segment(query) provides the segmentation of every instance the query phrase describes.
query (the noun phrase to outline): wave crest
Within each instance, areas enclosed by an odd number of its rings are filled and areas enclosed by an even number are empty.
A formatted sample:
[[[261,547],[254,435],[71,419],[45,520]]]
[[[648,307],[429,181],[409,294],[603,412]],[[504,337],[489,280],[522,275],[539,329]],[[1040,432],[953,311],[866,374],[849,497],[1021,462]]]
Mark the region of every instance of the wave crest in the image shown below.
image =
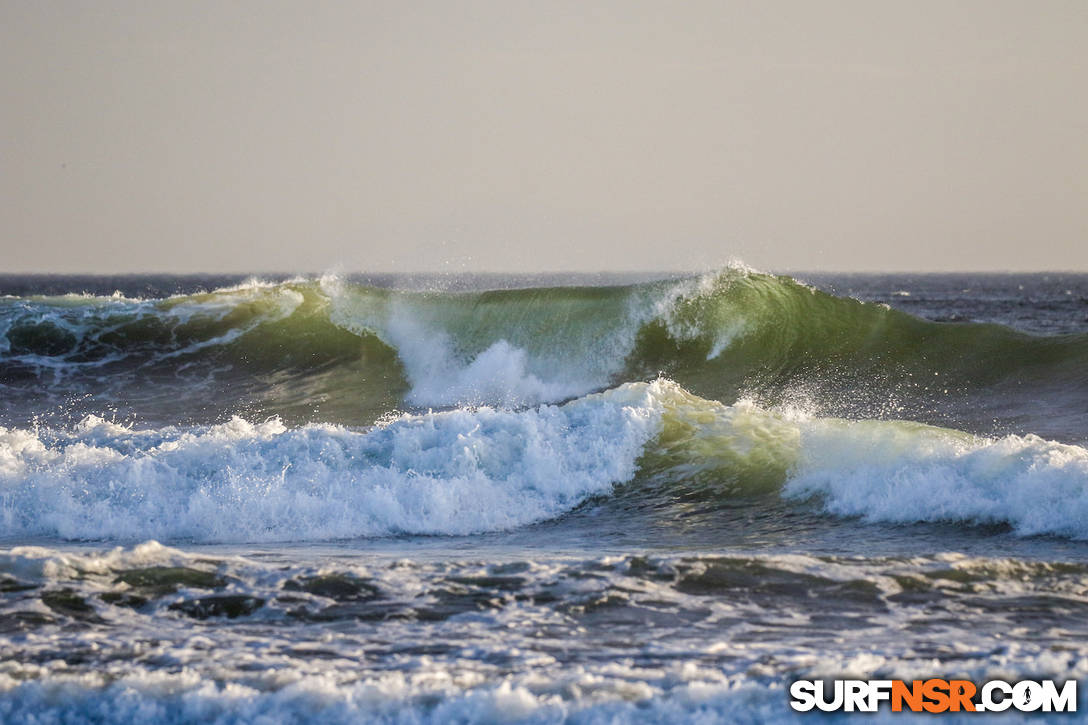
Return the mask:
[[[764,496],[811,500],[828,513],[892,522],[960,521],[1008,524],[1018,533],[1088,538],[1088,450],[1031,436],[987,439],[951,430],[901,421],[849,421],[772,411],[746,401],[731,406],[699,398],[672,382],[634,383],[566,403],[516,411],[484,407],[395,417],[367,431],[325,424],[288,427],[277,419],[255,424],[236,418],[223,425],[137,430],[91,417],[69,431],[0,429],[0,530],[5,536],[52,535],[77,539],[158,539],[174,541],[296,541],[406,534],[463,534],[510,529],[564,515],[594,497],[612,495],[632,506],[706,508],[743,497],[756,507]]]

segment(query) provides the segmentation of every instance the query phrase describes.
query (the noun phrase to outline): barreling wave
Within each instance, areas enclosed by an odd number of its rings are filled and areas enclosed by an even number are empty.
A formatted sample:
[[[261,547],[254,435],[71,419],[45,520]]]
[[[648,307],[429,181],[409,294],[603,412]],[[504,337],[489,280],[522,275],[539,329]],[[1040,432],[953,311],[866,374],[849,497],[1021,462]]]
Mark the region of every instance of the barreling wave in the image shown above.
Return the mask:
[[[199,541],[301,541],[409,534],[469,534],[512,529],[560,517],[601,496],[630,501],[632,507],[714,506],[733,499],[810,501],[826,512],[888,522],[959,521],[1008,525],[1019,533],[1088,538],[1088,450],[1031,436],[990,439],[909,422],[826,419],[771,411],[746,401],[729,406],[692,395],[668,380],[632,384],[567,402],[517,411],[483,408],[400,416],[367,430],[313,424],[289,429],[276,419],[255,425],[240,419],[214,426],[137,430],[93,418],[68,431],[0,429],[0,533],[6,536],[42,535],[76,539]]]
[[[995,390],[1025,399],[1047,395],[1076,414],[1088,393],[1088,336],[1037,337],[992,324],[944,324],[925,321],[883,306],[832,296],[793,281],[736,266],[709,275],[622,286],[533,288],[475,292],[397,291],[332,278],[244,284],[207,293],[151,300],[75,295],[0,299],[0,382],[14,398],[20,391],[110,402],[127,412],[159,411],[164,420],[215,420],[223,411],[279,415],[292,422],[325,421],[365,425],[393,408],[484,404],[518,407],[565,400],[627,382],[667,376],[702,397],[730,402],[746,394],[779,404],[801,393],[828,413],[856,417],[888,416],[925,419],[941,398]],[[967,407],[987,422],[1003,414],[994,396],[976,395]],[[933,421],[980,427],[961,419],[929,415]]]

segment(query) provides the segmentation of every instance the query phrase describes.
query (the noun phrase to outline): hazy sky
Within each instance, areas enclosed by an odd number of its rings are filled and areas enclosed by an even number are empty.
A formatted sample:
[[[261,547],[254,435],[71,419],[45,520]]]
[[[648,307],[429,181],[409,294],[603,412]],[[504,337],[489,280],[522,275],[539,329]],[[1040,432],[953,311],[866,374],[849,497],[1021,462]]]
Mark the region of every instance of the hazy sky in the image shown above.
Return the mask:
[[[0,271],[420,271],[671,270],[707,267],[735,257],[765,269],[897,270],[1088,269],[1088,1],[910,1],[518,2],[115,1],[0,0]]]

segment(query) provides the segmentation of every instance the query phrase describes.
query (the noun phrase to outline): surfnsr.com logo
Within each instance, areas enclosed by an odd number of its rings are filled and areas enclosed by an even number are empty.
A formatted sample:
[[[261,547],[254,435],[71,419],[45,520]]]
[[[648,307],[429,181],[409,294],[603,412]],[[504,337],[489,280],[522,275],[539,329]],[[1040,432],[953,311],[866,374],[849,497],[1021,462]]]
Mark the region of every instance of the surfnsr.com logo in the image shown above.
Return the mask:
[[[893,712],[907,711],[935,713],[954,712],[1001,712],[1011,708],[1023,712],[1075,712],[1077,708],[1077,681],[1065,680],[1060,686],[1052,680],[1008,682],[1000,680],[990,680],[979,686],[968,680],[927,679],[908,682],[900,680],[797,680],[790,687],[790,705],[795,711],[806,712],[816,709],[823,711],[875,712],[887,704]]]

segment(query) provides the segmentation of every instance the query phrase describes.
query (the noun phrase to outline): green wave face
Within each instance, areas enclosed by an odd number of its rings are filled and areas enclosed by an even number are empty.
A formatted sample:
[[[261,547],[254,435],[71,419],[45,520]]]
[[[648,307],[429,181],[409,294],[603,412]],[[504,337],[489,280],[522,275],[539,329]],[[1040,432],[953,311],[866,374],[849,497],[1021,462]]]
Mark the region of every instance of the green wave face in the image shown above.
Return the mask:
[[[655,499],[664,494],[679,502],[699,502],[747,496],[756,496],[777,492],[798,463],[801,443],[800,429],[787,419],[768,412],[745,400],[730,406],[696,397],[674,383],[655,382],[658,398],[664,406],[660,433],[652,445],[647,448],[639,462],[640,480],[647,485],[647,493]]]
[[[1040,338],[991,324],[950,324],[929,322],[880,305],[839,298],[801,285],[788,278],[749,273],[741,279],[718,277],[706,293],[678,299],[668,319],[654,319],[641,329],[637,349],[628,362],[632,378],[657,369],[699,395],[727,400],[741,390],[758,391],[780,402],[800,387],[811,393],[845,393],[864,396],[868,389],[881,398],[893,388],[912,395],[928,391],[973,388],[995,384],[1012,375],[1019,381],[1042,382],[1060,380],[1078,387],[1088,381],[1082,364],[1088,359],[1088,340],[1081,336]]]
[[[1088,539],[1085,514],[1088,510],[1088,448],[1050,441],[1034,435],[987,437],[909,421],[887,420],[852,421],[765,409],[747,400],[731,405],[701,399],[665,380],[653,383],[649,392],[662,408],[660,435],[645,448],[635,481],[620,494],[624,501],[667,508],[671,521],[679,509],[691,514],[736,506],[745,499],[777,495],[787,500],[812,501],[830,513],[881,522],[957,521],[1010,527],[1019,534],[1053,534]]]
[[[1088,390],[1088,342],[1084,336],[1035,337],[995,325],[931,323],[882,306],[829,295],[785,278],[731,267],[711,275],[625,286],[537,288],[463,293],[397,291],[330,279],[251,285],[158,300],[91,297],[11,298],[0,301],[0,382],[15,391],[47,386],[53,393],[143,404],[182,406],[191,417],[229,402],[237,412],[281,415],[293,421],[320,420],[364,425],[391,409],[480,404],[522,406],[568,399],[626,382],[666,376],[702,398],[730,402],[746,395],[769,405],[800,403],[828,414],[856,417],[910,417],[977,428],[1033,397],[1061,396],[1060,410],[1082,410]],[[964,421],[951,401],[976,418]]]
[[[164,421],[212,419],[230,413],[281,415],[293,421],[324,419],[348,421],[374,417],[399,405],[406,386],[396,353],[372,334],[355,334],[333,324],[329,318],[329,302],[315,282],[256,285],[159,300],[67,296],[0,301],[0,382],[12,391],[51,392],[60,407],[85,396],[107,408],[116,405],[122,413],[135,410]]]

